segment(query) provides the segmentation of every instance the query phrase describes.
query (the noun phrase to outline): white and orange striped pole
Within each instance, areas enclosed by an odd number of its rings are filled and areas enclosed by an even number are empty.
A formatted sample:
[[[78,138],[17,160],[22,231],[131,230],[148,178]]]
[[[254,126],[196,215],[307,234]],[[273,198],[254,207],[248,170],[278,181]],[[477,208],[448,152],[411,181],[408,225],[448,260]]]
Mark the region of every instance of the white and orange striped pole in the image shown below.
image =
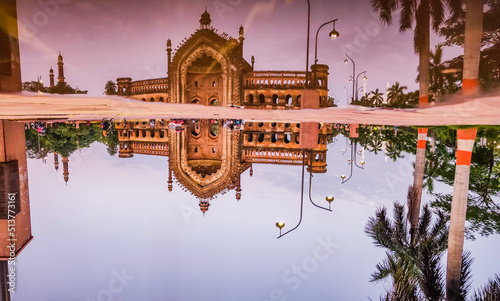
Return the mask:
[[[454,300],[460,290],[460,281],[462,258],[466,217],[469,183],[471,158],[477,132],[477,128],[471,128],[469,129],[461,129],[457,131],[457,135],[458,143],[456,153],[456,167],[451,212],[449,236],[448,241],[447,276],[447,300]]]
[[[411,210],[411,217],[410,221],[411,227],[411,233],[415,233],[418,226],[421,201],[425,171],[426,146],[428,130],[427,128],[419,128],[418,133],[417,150],[415,162],[415,167],[413,188],[416,192],[416,197],[413,204],[409,210]]]

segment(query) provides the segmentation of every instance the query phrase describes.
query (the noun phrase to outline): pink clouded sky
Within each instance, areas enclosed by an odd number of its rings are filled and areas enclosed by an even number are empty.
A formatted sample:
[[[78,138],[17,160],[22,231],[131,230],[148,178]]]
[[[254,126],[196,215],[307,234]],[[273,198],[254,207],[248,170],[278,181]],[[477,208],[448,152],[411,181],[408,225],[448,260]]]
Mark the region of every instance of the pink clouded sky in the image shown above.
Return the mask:
[[[60,50],[64,56],[66,81],[74,87],[87,90],[92,95],[102,95],[106,80],[114,80],[118,77],[128,76],[136,80],[166,76],[166,39],[172,39],[174,48],[199,27],[199,19],[206,6],[212,17],[212,25],[220,31],[237,38],[239,25],[245,26],[245,40],[244,57],[249,62],[253,54],[256,59],[256,70],[305,70],[307,3],[301,0],[288,1],[282,0],[248,1],[241,0],[179,1],[148,0],[144,1],[78,0],[18,0],[18,14],[20,25],[22,68],[23,81],[35,80],[41,74],[45,84],[49,82],[48,71],[51,66],[57,71],[57,55]],[[418,57],[413,52],[413,32],[399,33],[397,23],[390,27],[383,26],[373,12],[369,0],[352,1],[311,0],[311,65],[314,59],[314,39],[317,28],[323,23],[338,17],[336,28],[340,33],[340,37],[332,41],[328,36],[332,26],[325,26],[320,33],[318,51],[319,63],[330,65],[330,95],[336,95],[342,105],[346,100],[345,85],[351,94],[352,88],[349,77],[352,73],[352,65],[343,64],[345,51],[355,60],[357,73],[367,70],[367,87],[369,91],[378,88],[384,92],[388,82],[392,84],[397,81],[413,90],[418,88],[415,79],[417,72]],[[459,48],[445,48],[445,59],[459,55],[463,50]],[[433,36],[431,40],[433,45],[441,41],[439,37]]]

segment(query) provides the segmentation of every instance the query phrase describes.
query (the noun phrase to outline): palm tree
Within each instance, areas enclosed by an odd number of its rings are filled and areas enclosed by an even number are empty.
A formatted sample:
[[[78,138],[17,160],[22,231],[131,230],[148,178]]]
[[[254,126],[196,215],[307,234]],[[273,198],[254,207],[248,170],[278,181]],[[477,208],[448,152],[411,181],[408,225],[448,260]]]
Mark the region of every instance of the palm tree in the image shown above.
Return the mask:
[[[481,55],[482,36],[483,28],[483,16],[484,0],[465,0],[466,6],[465,40],[464,49],[464,59],[463,82],[463,89],[465,93],[472,93],[476,91],[478,87],[479,64]]]
[[[376,270],[371,276],[371,282],[378,282],[387,278],[392,278],[393,287],[386,297],[387,300],[420,300],[423,294],[430,300],[437,300],[442,294],[444,286],[441,279],[440,255],[446,250],[447,233],[446,224],[447,220],[442,212],[437,212],[437,221],[432,223],[433,214],[427,205],[423,208],[416,237],[412,242],[409,232],[409,211],[407,215],[404,205],[394,203],[394,221],[388,220],[386,207],[377,209],[375,218],[371,217],[366,224],[365,231],[377,247],[385,248],[387,257],[382,263],[377,264]]]
[[[117,88],[116,84],[112,81],[107,81],[106,85],[105,86],[105,94],[108,95],[116,95],[117,93]]]
[[[409,88],[406,86],[401,86],[399,82],[396,82],[395,84],[388,89],[388,96],[387,94],[388,102],[394,107],[402,107],[404,104],[404,90],[406,90]]]
[[[383,93],[380,93],[379,89],[377,88],[376,90],[371,92],[369,98],[372,104],[376,107],[381,107],[383,104]]]
[[[428,103],[428,97],[430,78],[430,24],[432,19],[432,29],[437,32],[444,20],[445,12],[444,5],[445,3],[450,7],[453,14],[460,11],[463,0],[370,0],[375,11],[379,11],[381,20],[389,25],[392,23],[392,14],[396,9],[401,8],[400,23],[400,32],[404,32],[413,28],[415,22],[414,43],[415,50],[419,55],[420,90],[420,104]]]
[[[431,53],[430,76],[430,91],[434,93],[443,94],[444,88],[445,79],[444,74],[441,72],[446,68],[442,61],[442,54],[443,56],[442,48],[443,44],[439,44],[435,46],[435,51]]]
[[[448,233],[446,225],[447,219],[442,211],[432,212],[426,204],[423,209],[419,219],[419,224],[414,241],[411,239],[409,222],[411,211],[407,213],[403,205],[394,202],[394,220],[390,221],[385,207],[377,209],[376,216],[369,219],[365,227],[365,233],[372,238],[375,245],[386,249],[386,259],[381,263],[377,264],[376,271],[372,273],[370,282],[378,282],[392,277],[392,287],[382,299],[386,300],[441,300],[444,296],[444,287],[443,270],[440,262],[447,245]],[[459,294],[465,299],[470,285],[472,259],[469,252],[464,252],[462,259]],[[407,200],[410,204],[413,197],[410,192]],[[432,222],[435,215],[436,221]],[[413,190],[410,186],[409,192]]]

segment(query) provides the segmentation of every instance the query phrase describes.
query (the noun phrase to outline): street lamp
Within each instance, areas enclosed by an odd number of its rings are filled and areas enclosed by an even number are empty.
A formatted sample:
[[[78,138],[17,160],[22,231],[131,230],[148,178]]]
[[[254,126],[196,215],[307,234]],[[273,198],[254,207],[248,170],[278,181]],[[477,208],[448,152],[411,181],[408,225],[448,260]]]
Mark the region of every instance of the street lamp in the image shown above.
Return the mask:
[[[300,225],[302,221],[303,213],[303,204],[304,182],[304,178],[306,161],[305,160],[306,150],[303,150],[302,155],[302,172],[301,205],[299,221],[295,227],[282,234],[282,229],[285,225],[284,221],[279,221],[276,223],[276,227],[278,227],[280,231],[280,235],[277,237],[278,239],[291,232],[297,229]],[[312,201],[311,194],[312,162],[312,151],[310,152],[311,156],[310,176],[309,191],[309,197],[312,204],[317,207],[331,212],[331,203],[334,199],[333,196],[328,196],[327,195],[326,200],[329,204],[329,208],[328,209],[317,205]]]
[[[335,19],[321,25],[318,29],[316,34],[315,47],[315,59],[314,64],[317,64],[318,58],[318,36],[321,29],[323,27],[329,24],[333,23],[333,29],[330,33],[329,36],[333,39],[337,38],[339,36],[339,32],[335,30],[335,22],[339,19]]]
[[[318,205],[313,202],[311,194],[312,194],[312,176],[313,178],[312,172],[313,154],[311,150],[310,155],[310,160],[309,171],[310,175],[309,186],[309,198],[311,203],[316,207],[321,209],[326,210],[331,212],[331,208],[326,208]],[[328,198],[327,196],[327,202],[328,200],[329,196]],[[330,201],[329,203],[331,203]]]
[[[356,78],[355,85],[356,83],[356,101],[358,101],[358,90],[359,92],[358,88],[359,76],[362,74],[364,74],[363,79],[362,77],[363,81],[366,81],[367,79],[366,75],[366,71],[362,71],[364,72],[359,73]]]
[[[352,79],[353,83],[352,94],[352,98],[354,101],[355,93],[355,83],[356,69],[354,60],[346,53],[345,54],[347,58],[344,61],[345,65],[346,64],[349,62],[348,59],[352,62],[353,66],[353,72]]]

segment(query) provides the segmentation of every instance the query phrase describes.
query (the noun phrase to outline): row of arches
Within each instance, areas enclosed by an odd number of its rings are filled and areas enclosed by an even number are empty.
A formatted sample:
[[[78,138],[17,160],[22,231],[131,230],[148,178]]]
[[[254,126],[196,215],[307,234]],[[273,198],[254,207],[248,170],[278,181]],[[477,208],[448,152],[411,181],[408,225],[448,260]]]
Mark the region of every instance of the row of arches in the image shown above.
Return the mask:
[[[148,101],[146,98],[142,98],[141,100],[145,102],[149,101],[150,102],[165,102],[165,99],[162,97],[157,98],[153,97],[150,97]]]
[[[282,141],[283,143],[288,144],[293,141],[297,144],[299,144],[299,135],[287,134],[279,134],[275,133],[271,134],[259,133],[254,135],[254,133],[248,133],[246,136],[246,141],[250,142],[248,143],[257,142],[261,143],[266,140],[266,136],[268,141],[274,144]]]
[[[145,93],[154,92],[166,91],[167,89],[167,85],[155,85],[151,86],[144,86],[132,87],[132,93],[135,94]]]
[[[255,97],[253,94],[249,94],[246,99],[247,100],[247,104],[263,104],[261,105],[268,104],[277,105],[281,104],[290,105],[297,105],[297,106],[301,105],[302,95],[298,95],[295,97],[289,94],[285,96],[281,96],[281,98],[278,94],[274,94],[269,97],[266,97],[263,93],[259,94]]]

